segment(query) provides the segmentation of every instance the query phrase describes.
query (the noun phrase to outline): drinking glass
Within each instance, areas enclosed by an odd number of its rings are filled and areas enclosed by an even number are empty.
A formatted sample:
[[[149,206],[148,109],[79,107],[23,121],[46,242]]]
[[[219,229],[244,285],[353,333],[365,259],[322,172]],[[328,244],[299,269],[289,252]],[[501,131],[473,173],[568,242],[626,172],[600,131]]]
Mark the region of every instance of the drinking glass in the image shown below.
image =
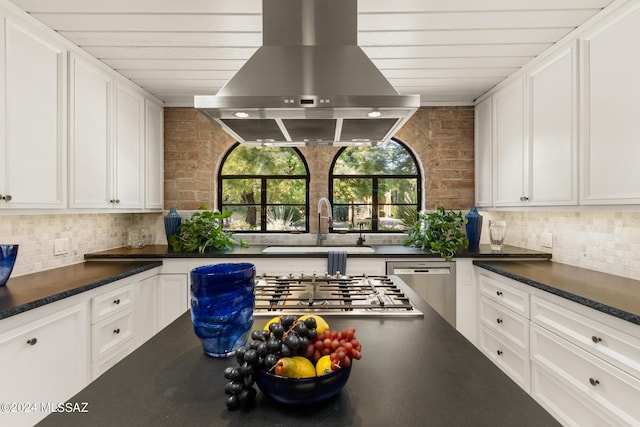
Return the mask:
[[[501,251],[503,246],[504,239],[506,231],[506,220],[489,220],[489,231],[490,237],[491,249],[497,251]]]
[[[214,357],[227,357],[233,355],[236,349],[245,344],[253,324],[253,315],[255,304],[255,265],[248,263],[223,263],[195,268],[191,272],[191,314],[195,333],[201,340],[205,354]]]

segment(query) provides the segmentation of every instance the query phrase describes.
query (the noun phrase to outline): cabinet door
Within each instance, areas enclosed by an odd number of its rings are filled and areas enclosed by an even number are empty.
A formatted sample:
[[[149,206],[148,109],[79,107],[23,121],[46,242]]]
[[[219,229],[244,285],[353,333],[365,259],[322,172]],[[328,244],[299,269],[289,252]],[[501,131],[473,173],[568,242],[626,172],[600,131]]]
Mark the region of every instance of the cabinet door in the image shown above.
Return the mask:
[[[495,206],[507,206],[520,205],[524,196],[524,167],[525,163],[524,136],[524,88],[523,79],[521,78],[494,94],[493,119],[495,133],[494,142],[494,171],[493,193]]]
[[[630,6],[610,17],[607,23],[584,38],[584,80],[583,93],[585,122],[582,127],[582,146],[581,204],[640,204],[640,169],[637,162],[640,157],[640,144],[637,139],[640,134],[640,123],[637,112],[637,101],[640,97],[640,50],[636,47],[640,34],[640,5],[636,2],[629,2]]]
[[[111,76],[73,54],[70,60],[70,100],[69,104],[70,126],[70,207],[101,208],[111,207],[113,176],[113,169],[111,164],[112,144],[112,115],[113,81]]]
[[[1,175],[0,182],[0,194],[11,196],[11,201],[2,203],[0,207],[19,208],[65,208],[66,199],[66,50],[50,42],[36,32],[8,19],[5,21],[4,42],[4,74],[5,80],[2,84],[5,90],[3,135],[4,145],[0,158]]]
[[[88,322],[85,304],[80,304],[11,330],[0,336],[0,375],[2,379],[2,386],[0,390],[0,402],[15,402],[54,403],[63,402],[72,396],[87,384],[87,348]],[[45,416],[47,412],[9,413],[3,411],[0,415],[0,424],[7,426],[12,425],[32,425]]]
[[[158,316],[158,330],[162,329],[181,315],[186,312],[189,306],[188,295],[188,283],[186,274],[160,274],[158,286],[159,293]]]
[[[530,108],[529,112],[529,175],[528,202],[533,205],[564,205],[577,204],[577,159],[577,77],[575,47],[570,47],[533,70],[528,75]]]
[[[492,206],[492,112],[492,96],[479,103],[475,108],[475,204],[479,207],[485,207]]]
[[[123,85],[116,84],[115,99],[115,181],[114,208],[144,208],[144,98]]]
[[[150,209],[163,209],[164,157],[163,116],[164,111],[162,105],[157,104],[149,100],[145,100],[145,112],[146,116],[145,125],[146,130],[145,133],[145,177],[146,181],[145,186],[145,208]]]
[[[136,305],[135,309],[136,313],[136,345],[141,345],[156,334],[159,330],[158,323],[158,275],[142,280],[136,286]]]

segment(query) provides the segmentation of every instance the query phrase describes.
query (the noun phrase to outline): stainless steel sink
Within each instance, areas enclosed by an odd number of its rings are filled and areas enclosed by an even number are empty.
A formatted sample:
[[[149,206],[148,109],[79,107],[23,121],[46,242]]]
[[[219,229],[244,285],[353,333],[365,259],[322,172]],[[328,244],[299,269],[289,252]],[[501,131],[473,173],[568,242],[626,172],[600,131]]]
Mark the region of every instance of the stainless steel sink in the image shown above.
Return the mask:
[[[261,252],[266,253],[327,253],[330,251],[342,251],[353,254],[374,253],[375,249],[369,246],[268,246]]]

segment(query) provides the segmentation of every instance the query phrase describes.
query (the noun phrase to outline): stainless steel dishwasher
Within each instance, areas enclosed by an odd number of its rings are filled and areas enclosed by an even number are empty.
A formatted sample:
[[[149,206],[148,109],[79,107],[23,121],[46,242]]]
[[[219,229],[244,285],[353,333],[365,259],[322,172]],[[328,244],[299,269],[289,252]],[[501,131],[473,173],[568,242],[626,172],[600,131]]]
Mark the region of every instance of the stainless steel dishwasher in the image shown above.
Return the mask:
[[[437,261],[386,261],[386,273],[392,275],[396,275],[402,280],[454,327],[456,326],[456,291],[455,262]]]

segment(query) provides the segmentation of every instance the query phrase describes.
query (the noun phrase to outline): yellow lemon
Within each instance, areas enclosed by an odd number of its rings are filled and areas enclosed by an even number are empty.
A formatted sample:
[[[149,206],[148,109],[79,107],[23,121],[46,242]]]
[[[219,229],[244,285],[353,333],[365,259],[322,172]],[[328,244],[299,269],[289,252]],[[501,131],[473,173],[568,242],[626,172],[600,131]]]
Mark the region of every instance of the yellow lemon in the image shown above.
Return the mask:
[[[302,321],[303,321],[308,318],[314,318],[316,321],[316,330],[317,334],[323,333],[324,332],[329,329],[329,326],[327,322],[321,316],[310,314],[306,315],[300,316],[297,320]]]
[[[298,356],[292,357],[285,357],[278,360],[275,366],[275,373],[278,375],[290,378],[303,378],[314,377],[316,376],[315,367],[309,360],[304,357]]]
[[[271,319],[267,322],[265,324],[263,329],[268,331],[269,329],[269,325],[272,323],[278,323],[280,320],[281,316],[277,316]]]
[[[327,374],[331,372],[332,372],[331,367],[332,362],[329,355],[325,355],[320,358],[316,363],[315,367],[317,376],[319,376]]]

